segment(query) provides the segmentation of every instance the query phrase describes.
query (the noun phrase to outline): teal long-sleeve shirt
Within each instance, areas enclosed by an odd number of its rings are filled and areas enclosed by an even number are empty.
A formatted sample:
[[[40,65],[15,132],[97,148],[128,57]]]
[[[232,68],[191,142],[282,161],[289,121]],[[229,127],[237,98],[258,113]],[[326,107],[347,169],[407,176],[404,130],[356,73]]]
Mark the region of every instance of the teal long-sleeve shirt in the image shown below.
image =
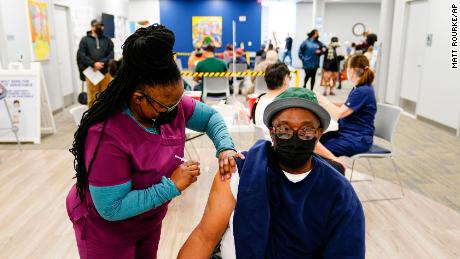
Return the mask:
[[[132,184],[131,180],[122,184],[110,186],[94,186],[90,185],[89,188],[93,202],[97,210],[101,217],[109,221],[117,221],[127,219],[143,213],[159,206],[179,195],[181,193],[170,179],[163,177],[161,182],[143,190],[131,190]],[[225,122],[222,116],[213,108],[201,102],[196,102],[194,110],[191,117],[186,123],[186,127],[192,130],[200,132],[205,132],[212,141],[217,151],[217,155],[223,151],[228,150],[235,150],[233,142],[227,130]],[[159,134],[159,131],[155,128],[144,129],[152,134]],[[135,120],[128,108],[124,108],[124,112]]]

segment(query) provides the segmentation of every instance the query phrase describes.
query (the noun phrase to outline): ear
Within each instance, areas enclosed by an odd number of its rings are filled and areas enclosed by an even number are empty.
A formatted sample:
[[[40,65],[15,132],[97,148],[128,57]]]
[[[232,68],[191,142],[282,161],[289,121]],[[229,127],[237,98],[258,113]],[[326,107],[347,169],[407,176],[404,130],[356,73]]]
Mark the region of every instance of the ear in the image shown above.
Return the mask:
[[[324,133],[324,129],[322,128],[318,128],[317,131],[317,136],[318,142],[319,140],[323,134]]]
[[[142,99],[144,98],[144,95],[138,92],[134,92],[132,95],[132,101],[136,103],[136,104],[140,104]]]

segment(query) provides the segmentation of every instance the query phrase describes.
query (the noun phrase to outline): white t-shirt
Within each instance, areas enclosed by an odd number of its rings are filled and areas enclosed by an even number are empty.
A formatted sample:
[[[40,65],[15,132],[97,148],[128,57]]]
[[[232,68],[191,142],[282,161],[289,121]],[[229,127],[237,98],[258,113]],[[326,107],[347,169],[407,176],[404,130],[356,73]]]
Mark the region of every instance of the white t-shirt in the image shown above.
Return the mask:
[[[222,259],[236,259],[235,245],[234,241],[233,228],[233,223],[234,211],[233,211],[230,218],[228,227],[224,234],[222,238],[221,245],[221,253]],[[232,175],[230,182],[230,188],[235,201],[237,200],[238,188],[239,182],[240,180],[238,171]],[[290,182],[296,183],[301,181],[306,178],[311,171],[311,170],[301,174],[291,174],[284,171],[283,172]]]

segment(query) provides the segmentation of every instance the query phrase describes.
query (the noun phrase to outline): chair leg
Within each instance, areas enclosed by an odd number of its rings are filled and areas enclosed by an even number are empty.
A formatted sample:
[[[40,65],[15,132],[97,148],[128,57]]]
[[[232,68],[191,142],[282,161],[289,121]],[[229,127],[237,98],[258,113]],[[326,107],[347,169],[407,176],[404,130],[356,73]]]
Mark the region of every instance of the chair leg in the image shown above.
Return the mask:
[[[400,179],[399,173],[399,169],[394,160],[392,155],[390,158],[394,168],[395,169],[395,173],[397,177],[398,182],[400,189],[400,194],[402,194],[398,197],[384,198],[373,199],[365,200],[360,201],[362,202],[371,202],[382,201],[397,200],[401,199],[404,197],[404,193],[401,180]]]
[[[362,182],[373,181],[369,179],[356,180],[352,181],[353,173],[354,173],[354,169],[355,161],[358,159],[353,159],[352,164],[352,166],[350,180],[348,181],[353,182]]]
[[[350,179],[349,181],[352,182],[352,179],[354,171],[354,167],[356,159],[353,159],[352,162],[351,172]]]
[[[366,159],[369,165],[369,168],[372,173],[373,177],[373,180],[371,181],[375,181],[375,170],[373,168],[371,161],[372,160],[368,158]]]

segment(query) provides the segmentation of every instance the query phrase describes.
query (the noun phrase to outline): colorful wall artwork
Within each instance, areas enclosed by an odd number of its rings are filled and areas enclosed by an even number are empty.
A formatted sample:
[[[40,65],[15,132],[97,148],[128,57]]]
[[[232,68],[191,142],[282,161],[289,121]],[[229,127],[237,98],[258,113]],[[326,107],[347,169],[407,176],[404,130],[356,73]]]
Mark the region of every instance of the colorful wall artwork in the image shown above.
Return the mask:
[[[222,46],[222,16],[192,16],[192,40],[194,48],[201,47],[205,47],[209,45],[213,45],[214,47],[219,48]]]
[[[28,12],[29,16],[30,30],[32,45],[32,61],[38,61],[45,60],[49,59],[50,53],[50,34],[48,22],[48,4],[44,2],[37,0],[28,0]]]

